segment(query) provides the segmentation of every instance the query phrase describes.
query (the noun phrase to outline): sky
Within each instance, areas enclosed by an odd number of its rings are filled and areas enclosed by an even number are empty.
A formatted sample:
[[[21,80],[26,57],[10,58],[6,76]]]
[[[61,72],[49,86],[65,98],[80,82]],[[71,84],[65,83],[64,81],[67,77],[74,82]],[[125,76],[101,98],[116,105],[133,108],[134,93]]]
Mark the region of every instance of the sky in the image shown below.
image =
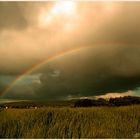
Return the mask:
[[[51,100],[99,96],[104,97],[110,97],[131,95],[140,96],[140,2],[124,1],[113,2],[105,1],[95,2],[97,1],[57,1],[35,2],[11,2],[1,1],[0,4],[0,99]],[[34,70],[33,66],[37,66]]]

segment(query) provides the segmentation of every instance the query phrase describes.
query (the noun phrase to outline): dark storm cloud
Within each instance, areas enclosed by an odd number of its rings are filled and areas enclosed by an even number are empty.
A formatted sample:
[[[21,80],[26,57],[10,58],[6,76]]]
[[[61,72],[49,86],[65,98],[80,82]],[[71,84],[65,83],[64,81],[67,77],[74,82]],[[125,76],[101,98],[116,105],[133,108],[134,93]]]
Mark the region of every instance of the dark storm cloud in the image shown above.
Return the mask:
[[[31,84],[30,86],[18,85],[13,89],[11,94],[4,95],[8,98],[18,98],[26,96],[25,98],[40,99],[59,99],[66,98],[69,96],[90,96],[99,95],[107,93],[126,92],[130,90],[136,90],[140,85],[140,2],[79,2],[78,20],[75,22],[77,28],[70,33],[66,33],[63,29],[64,23],[59,22],[51,25],[43,29],[37,26],[31,26],[35,25],[40,8],[44,4],[36,4],[32,11],[27,17],[30,5],[20,3],[20,6],[10,7],[11,11],[20,11],[16,16],[13,12],[11,15],[15,21],[21,20],[15,23],[11,22],[11,27],[16,28],[20,27],[23,29],[28,25],[29,30],[26,29],[19,32],[8,32],[9,18],[5,18],[7,19],[3,28],[7,29],[6,33],[1,35],[2,38],[1,45],[0,53],[5,55],[0,55],[1,60],[5,60],[0,62],[0,72],[8,74],[18,74],[23,72],[27,68],[43,59],[62,51],[67,47],[72,49],[81,46],[93,46],[93,49],[84,49],[70,56],[69,54],[63,59],[54,60],[54,63],[50,63],[45,70],[38,70],[38,73],[42,73],[39,84],[35,83]],[[2,12],[6,14],[7,9],[5,7]],[[6,39],[7,34],[11,37]],[[0,13],[0,20],[2,16]],[[23,23],[19,22],[23,20]],[[58,25],[61,23],[61,26]]]
[[[138,51],[134,53],[131,49],[131,47],[127,48],[128,52],[123,52],[123,49],[119,51],[123,54],[122,58],[120,53],[113,51],[112,50],[112,54],[108,53],[111,51],[109,49],[105,49],[103,54],[100,54],[100,49],[95,51],[93,48],[88,50],[84,49],[78,53],[74,54],[76,55],[68,56],[64,57],[64,59],[57,60],[55,61],[54,59],[54,64],[50,64],[50,66],[47,66],[47,69],[42,70],[45,71],[42,75],[40,80],[42,84],[37,88],[36,93],[41,99],[59,99],[66,98],[69,96],[77,97],[86,96],[92,96],[99,95],[107,93],[120,92],[125,92],[131,90],[136,90],[140,85],[140,79],[139,66],[134,62],[137,62],[134,57],[134,55],[138,56],[136,58],[140,60],[139,52]],[[59,71],[59,75],[57,77],[53,77],[52,75],[56,70]]]
[[[4,85],[1,81],[0,83],[0,93],[2,93],[4,91],[7,86],[8,85]]]
[[[136,90],[140,85],[140,76],[139,72],[140,70],[137,59],[140,59],[139,50],[132,49],[131,47],[127,47],[127,52],[124,48],[120,46],[119,52],[116,46],[112,51],[112,47],[105,47],[101,46],[97,48],[82,49],[72,54],[69,53],[62,57],[54,59],[54,60],[43,66],[34,73],[42,73],[39,77],[39,82],[35,83],[31,82],[30,86],[19,86],[18,83],[11,92],[9,92],[8,96],[5,96],[6,98],[11,97],[20,97],[19,99],[25,95],[24,99],[29,99],[29,97],[33,99],[46,100],[63,99],[69,97],[93,96],[97,95],[101,95],[107,93],[124,93],[128,91]],[[21,97],[19,93],[23,93]],[[100,51],[101,47],[103,52]],[[30,94],[32,90],[33,94]],[[25,78],[22,79],[25,81]]]

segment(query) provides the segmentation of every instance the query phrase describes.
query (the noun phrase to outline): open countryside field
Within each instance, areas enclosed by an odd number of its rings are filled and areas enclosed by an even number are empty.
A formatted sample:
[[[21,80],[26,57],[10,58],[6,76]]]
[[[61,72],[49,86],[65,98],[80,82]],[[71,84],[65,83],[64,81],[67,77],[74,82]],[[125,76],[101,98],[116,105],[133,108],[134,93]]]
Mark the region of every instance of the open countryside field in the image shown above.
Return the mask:
[[[4,109],[0,111],[0,138],[140,138],[140,105],[130,105],[132,106],[114,107],[91,107],[87,108],[81,107],[82,108],[62,107],[45,107],[34,109]]]

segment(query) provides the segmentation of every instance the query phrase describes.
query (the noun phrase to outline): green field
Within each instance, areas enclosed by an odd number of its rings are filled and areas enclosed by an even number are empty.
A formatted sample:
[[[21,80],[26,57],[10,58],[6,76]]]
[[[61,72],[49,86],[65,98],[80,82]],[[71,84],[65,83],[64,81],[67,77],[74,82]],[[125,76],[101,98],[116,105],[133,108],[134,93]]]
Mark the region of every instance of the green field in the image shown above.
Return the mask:
[[[0,110],[0,138],[140,138],[140,105],[131,105],[133,106],[115,107],[95,107],[83,108],[61,107],[47,107],[35,109],[6,109]]]

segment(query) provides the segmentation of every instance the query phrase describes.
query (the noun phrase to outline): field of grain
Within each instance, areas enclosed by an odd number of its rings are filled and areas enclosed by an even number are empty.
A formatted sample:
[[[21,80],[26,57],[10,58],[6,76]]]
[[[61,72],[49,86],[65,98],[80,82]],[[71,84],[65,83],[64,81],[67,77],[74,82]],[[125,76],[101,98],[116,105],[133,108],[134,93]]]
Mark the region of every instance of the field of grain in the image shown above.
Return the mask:
[[[59,107],[47,107],[35,109],[6,109],[0,110],[0,138],[140,138],[140,105],[133,105],[135,106],[115,107],[99,107],[81,108]]]

